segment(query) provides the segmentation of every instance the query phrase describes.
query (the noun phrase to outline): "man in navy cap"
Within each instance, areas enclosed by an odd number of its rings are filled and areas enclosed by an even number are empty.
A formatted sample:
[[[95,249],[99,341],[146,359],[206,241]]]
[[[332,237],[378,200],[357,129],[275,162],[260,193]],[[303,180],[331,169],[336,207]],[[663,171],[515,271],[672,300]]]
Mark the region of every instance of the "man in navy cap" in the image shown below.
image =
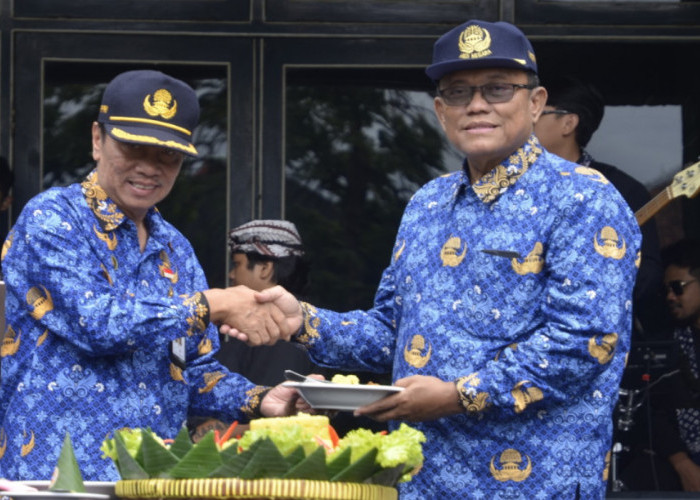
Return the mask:
[[[50,479],[65,435],[69,433],[83,477],[88,480],[118,480],[112,461],[100,458],[101,441],[111,432],[122,427],[149,427],[162,438],[174,438],[188,416],[214,416],[224,421],[245,420],[255,416],[277,416],[293,412],[297,395],[292,388],[258,386],[228,370],[213,358],[219,344],[217,323],[235,324],[257,343],[288,337],[301,326],[299,318],[287,318],[274,304],[257,304],[249,288],[209,289],[190,243],[154,208],[171,190],[185,157],[198,155],[191,138],[200,114],[196,94],[186,83],[156,71],[131,71],[119,75],[106,87],[97,120],[92,126],[92,154],[97,166],[82,183],[45,191],[28,202],[8,236],[3,250],[7,295],[7,331],[2,347],[3,377],[0,389],[0,475],[10,479]]]
[[[312,359],[330,367],[393,373],[394,384],[405,389],[355,412],[397,425],[408,420],[426,434],[424,467],[411,481],[400,485],[402,499],[446,498],[603,498],[612,429],[612,413],[629,341],[633,279],[640,242],[639,229],[626,203],[611,185],[601,184],[590,170],[545,152],[532,131],[546,101],[547,91],[538,84],[536,57],[531,45],[522,32],[510,24],[468,21],[438,39],[427,74],[436,83],[435,112],[448,138],[465,157],[462,170],[430,181],[413,196],[404,213],[389,266],[383,274],[372,310],[339,313],[289,301],[283,308],[303,315],[305,328],[292,339],[308,346]],[[263,298],[273,299],[277,291],[264,291]]]

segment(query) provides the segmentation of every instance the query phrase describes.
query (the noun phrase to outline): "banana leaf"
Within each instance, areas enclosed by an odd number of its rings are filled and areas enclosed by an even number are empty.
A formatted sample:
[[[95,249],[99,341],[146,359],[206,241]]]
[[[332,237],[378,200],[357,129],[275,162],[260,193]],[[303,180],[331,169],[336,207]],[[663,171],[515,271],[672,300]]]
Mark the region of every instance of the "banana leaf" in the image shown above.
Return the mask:
[[[285,457],[285,458],[290,467],[294,467],[305,459],[306,455],[303,446],[299,446]],[[325,470],[325,463],[324,468]],[[325,452],[324,455],[325,457]]]
[[[76,460],[69,433],[66,433],[64,439],[60,453],[49,488],[49,490],[59,490],[82,493],[86,491],[80,469]]]
[[[285,479],[305,479],[327,481],[329,478],[325,456],[325,451],[323,447],[319,447],[307,457],[288,470],[282,477]]]
[[[133,479],[146,479],[150,477],[143,467],[141,463],[129,453],[120,433],[116,432],[114,436],[118,459],[116,464],[122,479],[128,480]],[[141,449],[140,447],[137,456],[142,455]]]
[[[287,471],[290,468],[287,462],[275,445],[269,438],[263,438],[254,455],[243,470],[239,476],[243,479],[276,478],[281,478]]]
[[[156,440],[151,432],[143,432],[142,439],[141,448],[143,455],[143,467],[150,477],[170,477],[166,472],[175,466],[179,461],[178,457],[169,450],[160,442]]]
[[[188,452],[192,449],[193,445],[191,440],[186,426],[182,426],[179,432],[170,448],[171,453],[173,453],[176,457],[181,458],[185,456],[187,452]]]
[[[206,434],[202,439],[187,452],[177,464],[168,471],[168,477],[173,478],[198,478],[209,477],[211,473],[218,469],[223,463],[221,456],[215,441],[214,433],[211,432]]]
[[[349,465],[334,476],[331,477],[331,481],[336,482],[363,482],[364,480],[378,472],[382,468],[375,462],[378,451],[377,448],[373,448],[357,460]]]
[[[351,452],[351,448],[346,448],[331,459],[327,466],[329,477],[333,477],[339,474],[339,473],[350,465]]]
[[[261,443],[261,441],[257,441],[252,443],[249,449],[239,453],[237,451],[237,446],[233,445],[223,450],[220,455],[222,461],[222,465],[211,473],[208,477],[240,477],[241,472],[244,470],[250,460],[252,459]]]
[[[402,475],[405,468],[405,464],[401,464],[394,467],[383,469],[378,472],[364,481],[365,483],[393,487],[397,484]]]

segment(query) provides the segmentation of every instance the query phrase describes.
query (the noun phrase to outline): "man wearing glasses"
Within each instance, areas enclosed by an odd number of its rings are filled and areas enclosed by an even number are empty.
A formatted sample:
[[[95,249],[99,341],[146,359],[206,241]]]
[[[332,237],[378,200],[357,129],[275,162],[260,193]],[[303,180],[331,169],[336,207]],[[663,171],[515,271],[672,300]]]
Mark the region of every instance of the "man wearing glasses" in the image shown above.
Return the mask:
[[[624,480],[630,488],[652,490],[700,492],[700,340],[700,241],[687,239],[680,241],[664,249],[662,255],[665,267],[664,282],[664,294],[670,317],[674,321],[673,338],[678,342],[680,353],[678,365],[669,367],[669,378],[660,379],[651,397],[653,411],[652,430],[652,453],[647,453],[646,459],[637,459],[624,474]]]
[[[538,84],[536,56],[528,39],[513,25],[472,20],[450,30],[434,44],[433,63],[425,70],[436,85],[435,111],[448,139],[465,157],[462,170],[430,181],[415,194],[404,212],[391,260],[382,277],[372,310],[340,313],[300,304],[305,326],[293,339],[307,346],[313,360],[337,369],[392,372],[393,383],[405,389],[354,412],[397,426],[407,420],[426,434],[424,468],[409,482],[400,485],[401,499],[448,498],[603,498],[612,430],[611,416],[630,339],[632,290],[641,236],[633,215],[618,192],[582,167],[544,151],[532,130],[546,103],[547,91]],[[263,297],[272,300],[276,293],[265,291]]]

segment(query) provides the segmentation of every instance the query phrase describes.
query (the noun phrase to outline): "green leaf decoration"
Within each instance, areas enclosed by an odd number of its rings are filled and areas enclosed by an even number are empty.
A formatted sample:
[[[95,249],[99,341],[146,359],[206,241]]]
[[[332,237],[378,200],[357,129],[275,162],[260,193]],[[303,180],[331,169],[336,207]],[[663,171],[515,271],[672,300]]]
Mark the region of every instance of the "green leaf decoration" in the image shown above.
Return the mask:
[[[269,438],[260,439],[260,445],[257,449],[253,457],[248,463],[239,476],[244,479],[281,478],[290,467],[275,445]]]
[[[150,477],[169,477],[166,473],[169,469],[173,468],[180,460],[160,442],[155,439],[151,431],[147,432],[143,432],[141,448],[143,455],[143,467]]]
[[[170,452],[174,454],[176,457],[181,458],[183,457],[192,449],[193,445],[188,432],[187,427],[183,425],[180,430],[173,443],[170,447]]]
[[[142,464],[135,458],[131,456],[127,449],[123,439],[120,433],[116,432],[114,436],[118,459],[116,464],[122,479],[146,479],[150,477],[147,472],[143,469]],[[140,448],[136,458],[141,456]]]
[[[345,448],[339,453],[331,459],[327,466],[328,473],[329,477],[333,477],[339,474],[339,473],[350,465],[351,452],[351,448]]]
[[[290,467],[293,467],[302,461],[306,458],[306,454],[302,446],[298,446],[298,447],[288,454],[285,458]],[[324,468],[325,470],[325,463]]]
[[[76,460],[69,433],[66,432],[60,453],[49,488],[49,490],[59,490],[82,493],[86,491],[80,469]]]
[[[218,469],[223,463],[220,453],[215,441],[214,432],[209,432],[196,444],[189,451],[173,468],[168,471],[168,477],[175,478],[201,478],[209,477],[211,473]]]
[[[344,469],[336,475],[331,477],[331,481],[338,482],[363,482],[364,480],[378,472],[381,468],[376,462],[376,457],[378,452],[377,448],[373,448],[357,460]]]
[[[402,475],[405,468],[405,464],[401,464],[394,467],[382,469],[378,472],[364,481],[365,483],[393,487],[397,484]]]
[[[283,477],[285,479],[304,479],[328,481],[329,477],[325,457],[325,451],[323,447],[319,447],[303,460],[291,468]]]
[[[256,441],[251,445],[249,449],[237,454],[237,446],[233,445],[223,450],[220,455],[223,463],[223,465],[211,473],[208,477],[240,477],[241,473],[255,454],[262,441]]]

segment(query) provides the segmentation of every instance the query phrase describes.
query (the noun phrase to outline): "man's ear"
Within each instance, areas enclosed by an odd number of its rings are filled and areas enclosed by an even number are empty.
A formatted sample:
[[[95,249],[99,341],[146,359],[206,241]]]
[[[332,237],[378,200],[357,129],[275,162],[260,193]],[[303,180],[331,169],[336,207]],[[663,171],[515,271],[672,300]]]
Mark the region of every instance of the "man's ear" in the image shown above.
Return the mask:
[[[562,130],[564,135],[569,135],[574,133],[579,123],[579,116],[574,113],[569,113],[561,117],[562,123]]]
[[[445,127],[446,119],[444,114],[446,105],[444,103],[439,97],[434,97],[434,108],[436,116],[440,124],[445,132]]]
[[[102,133],[99,125],[97,122],[93,122],[91,131],[92,141],[92,156],[94,161],[97,162],[101,159],[102,140]]]
[[[260,267],[260,275],[259,273],[260,278],[267,281],[271,281],[274,274],[274,261],[265,261],[255,264]]]

